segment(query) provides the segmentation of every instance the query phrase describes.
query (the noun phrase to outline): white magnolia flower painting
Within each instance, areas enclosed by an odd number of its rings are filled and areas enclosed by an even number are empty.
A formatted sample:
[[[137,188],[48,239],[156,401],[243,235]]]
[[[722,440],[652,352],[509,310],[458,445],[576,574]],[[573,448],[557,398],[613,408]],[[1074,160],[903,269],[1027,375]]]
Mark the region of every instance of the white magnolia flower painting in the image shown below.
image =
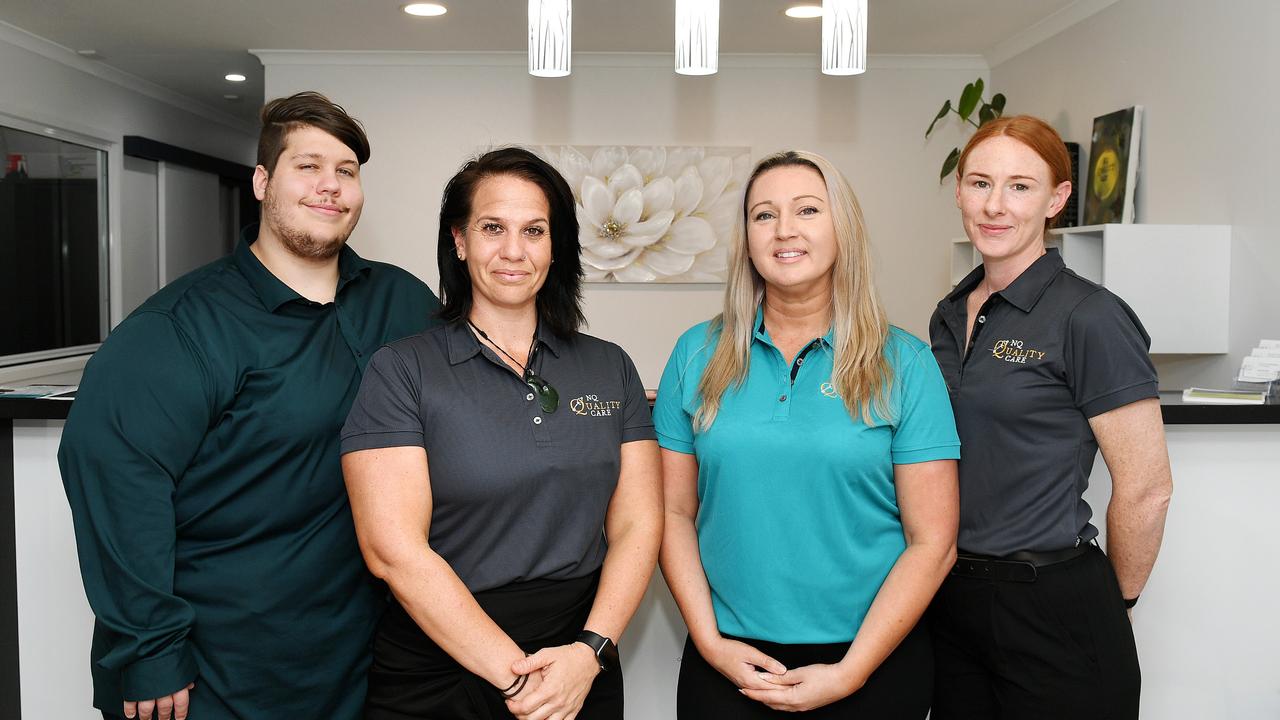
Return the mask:
[[[726,281],[728,254],[750,164],[750,148],[631,146],[543,146],[537,151],[563,174],[573,191],[577,205],[583,266],[588,282],[634,282],[701,283]]]

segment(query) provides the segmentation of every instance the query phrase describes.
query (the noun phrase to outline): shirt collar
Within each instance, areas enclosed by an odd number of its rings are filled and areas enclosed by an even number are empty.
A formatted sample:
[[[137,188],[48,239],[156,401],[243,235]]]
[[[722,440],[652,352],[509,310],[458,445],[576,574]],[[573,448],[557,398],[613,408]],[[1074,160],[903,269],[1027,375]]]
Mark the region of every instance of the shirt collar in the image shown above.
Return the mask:
[[[306,300],[269,271],[252,251],[250,246],[257,240],[260,224],[252,223],[243,229],[233,255],[236,263],[254,291],[269,311],[274,312],[289,301]],[[337,288],[339,294],[351,282],[368,274],[373,266],[357,254],[345,243],[339,254],[339,278]]]
[[[445,333],[449,361],[450,365],[457,365],[471,358],[480,353],[482,347],[480,341],[470,329],[465,321],[448,323]],[[545,346],[555,357],[559,358],[563,347],[563,341],[552,332],[539,322],[535,333],[539,344]]]
[[[763,309],[763,302],[757,305],[754,326],[754,335],[755,339],[773,347],[773,342],[764,326]],[[834,330],[832,326],[821,339],[824,344],[829,348],[834,348]]]
[[[1045,254],[1036,260],[1003,290],[993,293],[1024,312],[1030,312],[1053,280],[1066,267],[1057,248],[1047,248]],[[964,302],[969,293],[973,291],[985,276],[985,267],[980,264],[963,279],[956,286],[939,304],[940,308],[947,309]]]

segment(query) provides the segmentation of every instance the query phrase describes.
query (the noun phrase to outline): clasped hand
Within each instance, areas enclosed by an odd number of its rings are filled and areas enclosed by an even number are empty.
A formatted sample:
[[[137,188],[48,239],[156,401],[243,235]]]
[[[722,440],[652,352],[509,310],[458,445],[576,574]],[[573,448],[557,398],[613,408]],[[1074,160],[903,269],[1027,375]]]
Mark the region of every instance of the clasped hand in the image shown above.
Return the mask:
[[[123,716],[130,719],[149,720],[184,720],[188,717],[189,703],[189,691],[194,687],[194,683],[189,683],[186,687],[168,696],[140,701],[123,701]]]
[[[804,666],[788,670],[782,663],[748,644],[722,637],[707,648],[698,648],[705,659],[723,675],[737,686],[742,694],[771,708],[782,711],[805,711],[826,705],[848,696],[861,687],[862,683],[852,679],[842,666],[819,664]]]
[[[781,674],[759,673],[758,678],[772,686],[766,689],[744,688],[740,691],[749,698],[760,702],[775,710],[791,712],[806,711],[827,705],[847,697],[861,688],[865,681],[856,681],[841,665],[829,664],[814,664],[792,669]]]
[[[576,642],[568,645],[545,648],[512,664],[512,672],[518,675],[530,675],[526,685],[517,696],[506,701],[508,709],[520,720],[572,720],[579,712],[595,678],[601,671],[597,658],[588,645]]]

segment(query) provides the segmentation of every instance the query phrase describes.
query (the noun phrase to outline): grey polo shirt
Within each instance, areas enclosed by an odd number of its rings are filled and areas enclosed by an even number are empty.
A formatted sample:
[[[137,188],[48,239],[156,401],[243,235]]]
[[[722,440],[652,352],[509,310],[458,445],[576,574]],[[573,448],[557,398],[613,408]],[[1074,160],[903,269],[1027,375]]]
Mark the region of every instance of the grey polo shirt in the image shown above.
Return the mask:
[[[604,518],[619,477],[622,443],[656,438],[642,384],[630,358],[619,346],[581,333],[565,339],[540,328],[532,368],[559,392],[559,408],[545,413],[529,387],[487,347],[483,347],[463,322],[436,328],[382,347],[372,358],[341,435],[341,453],[381,447],[418,446],[426,449],[433,506],[428,542],[473,593],[532,579],[564,580],[585,576],[600,568],[605,555]]]
[[[978,312],[968,352],[965,357],[966,297],[985,276],[980,265],[940,302],[930,322],[931,346],[948,386],[961,442],[959,547],[966,552],[1000,556],[1022,550],[1045,551],[1067,548],[1096,537],[1091,508],[1082,498],[1098,449],[1088,418],[1145,398],[1157,397],[1157,376],[1148,354],[1150,339],[1133,311],[1119,297],[1066,268],[1057,249],[1051,249],[1002,291],[993,294]]]

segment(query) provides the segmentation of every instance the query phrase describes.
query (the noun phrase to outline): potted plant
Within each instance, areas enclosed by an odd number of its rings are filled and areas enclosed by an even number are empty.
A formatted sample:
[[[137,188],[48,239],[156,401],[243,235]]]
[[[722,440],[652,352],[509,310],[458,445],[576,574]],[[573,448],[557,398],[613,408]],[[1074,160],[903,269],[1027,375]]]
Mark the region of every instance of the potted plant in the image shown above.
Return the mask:
[[[999,93],[995,94],[988,103],[983,97],[984,81],[979,77],[974,82],[966,84],[957,103],[953,105],[950,99],[946,100],[926,131],[925,135],[926,141],[939,122],[951,113],[958,115],[961,119],[977,128],[1001,116],[1005,107],[1006,99],[1004,95]],[[939,178],[940,183],[956,169],[960,154],[960,148],[953,148],[943,163]],[[976,111],[977,120],[973,119]]]

